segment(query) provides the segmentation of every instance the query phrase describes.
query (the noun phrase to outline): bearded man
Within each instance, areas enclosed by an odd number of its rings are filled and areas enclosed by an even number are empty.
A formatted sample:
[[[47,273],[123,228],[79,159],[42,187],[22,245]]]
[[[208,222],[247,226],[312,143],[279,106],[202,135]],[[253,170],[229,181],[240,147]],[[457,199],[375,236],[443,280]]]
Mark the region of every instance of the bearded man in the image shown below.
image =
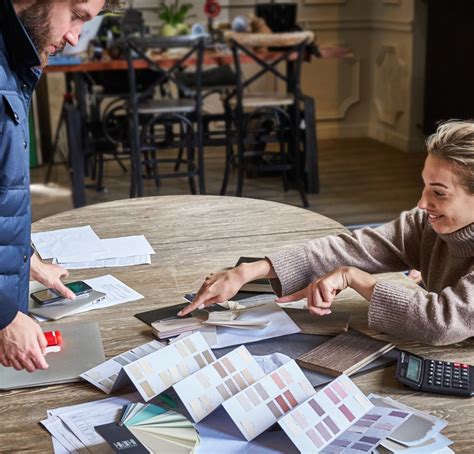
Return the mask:
[[[31,220],[29,181],[29,140],[28,113],[32,94],[50,55],[59,52],[68,43],[73,46],[77,44],[84,23],[97,15],[104,6],[104,0],[0,0],[0,362],[3,366],[32,371],[49,367],[44,357],[46,342],[40,327],[28,315],[29,278],[36,280],[47,286],[55,289],[68,298],[74,298],[74,294],[60,281],[69,274],[66,270],[58,266],[43,263],[33,252],[30,244]],[[119,0],[109,0],[108,6],[117,6]]]

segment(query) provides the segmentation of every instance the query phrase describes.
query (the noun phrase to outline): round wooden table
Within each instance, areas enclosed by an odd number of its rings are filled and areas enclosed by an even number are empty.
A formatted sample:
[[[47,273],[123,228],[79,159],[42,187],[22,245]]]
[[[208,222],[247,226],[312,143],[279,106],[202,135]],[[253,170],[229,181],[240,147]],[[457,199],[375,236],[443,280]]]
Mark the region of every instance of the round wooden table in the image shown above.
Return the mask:
[[[101,238],[144,234],[155,251],[150,265],[120,268],[77,270],[71,272],[70,279],[75,280],[111,274],[143,295],[145,299],[67,318],[64,322],[95,320],[99,322],[106,357],[110,357],[153,339],[150,328],[134,317],[134,313],[180,303],[184,294],[198,289],[206,275],[210,272],[234,265],[240,256],[260,257],[273,251],[319,237],[347,231],[342,225],[321,215],[288,205],[252,199],[211,196],[167,196],[124,200],[85,207],[46,218],[33,224],[33,232],[77,226],[90,225]],[[0,451],[52,452],[50,437],[37,422],[47,416],[45,410],[105,398],[104,394],[90,384],[82,382],[41,388],[0,392],[0,410],[2,417],[0,428]],[[474,435],[467,428],[472,426],[474,419],[474,406],[471,400],[417,394],[400,386],[394,378],[394,368],[391,367],[356,378],[356,382],[364,392],[389,395],[407,404],[449,420],[449,424],[443,433],[455,441],[454,450],[467,452],[474,444]],[[367,326],[367,301],[350,290],[341,293],[337,307],[353,312],[352,327],[364,332],[394,341],[397,346],[431,357],[474,363],[474,343],[468,341],[457,347],[430,347],[401,341],[369,330]],[[383,276],[407,285],[413,285],[398,274]]]

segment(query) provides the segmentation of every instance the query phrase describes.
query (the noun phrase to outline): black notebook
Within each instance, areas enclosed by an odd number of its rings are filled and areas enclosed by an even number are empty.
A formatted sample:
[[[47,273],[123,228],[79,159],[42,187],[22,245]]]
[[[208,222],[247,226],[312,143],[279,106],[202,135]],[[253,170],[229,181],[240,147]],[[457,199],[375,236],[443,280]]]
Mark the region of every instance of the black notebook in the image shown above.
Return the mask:
[[[152,323],[159,320],[177,318],[177,313],[189,305],[189,303],[183,303],[175,305],[162,308],[155,309],[135,314],[135,317],[147,324],[151,326]],[[223,311],[228,310],[219,305],[212,305],[205,309],[202,309],[208,312],[219,311]],[[179,318],[185,318],[193,316],[190,314]]]

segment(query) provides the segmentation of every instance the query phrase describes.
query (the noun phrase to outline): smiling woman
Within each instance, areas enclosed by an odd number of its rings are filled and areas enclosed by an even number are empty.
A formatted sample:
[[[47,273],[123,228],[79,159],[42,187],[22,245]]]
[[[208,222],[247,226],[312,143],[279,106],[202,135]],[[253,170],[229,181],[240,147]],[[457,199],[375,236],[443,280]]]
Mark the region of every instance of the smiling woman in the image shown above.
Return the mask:
[[[259,278],[270,278],[274,289],[281,297],[276,301],[287,302],[307,298],[309,311],[320,316],[331,313],[330,308],[337,293],[350,286],[369,301],[368,318],[370,328],[411,339],[438,345],[454,343],[474,336],[474,122],[452,121],[440,125],[437,131],[427,141],[428,154],[423,171],[424,188],[418,207],[403,213],[394,221],[374,229],[367,228],[336,236],[330,236],[311,241],[297,247],[272,254],[262,260],[210,275],[202,285],[193,303],[183,311],[183,315],[198,307],[220,302],[232,298],[243,284]],[[418,268],[428,291],[398,286],[376,279],[375,273],[401,271]]]

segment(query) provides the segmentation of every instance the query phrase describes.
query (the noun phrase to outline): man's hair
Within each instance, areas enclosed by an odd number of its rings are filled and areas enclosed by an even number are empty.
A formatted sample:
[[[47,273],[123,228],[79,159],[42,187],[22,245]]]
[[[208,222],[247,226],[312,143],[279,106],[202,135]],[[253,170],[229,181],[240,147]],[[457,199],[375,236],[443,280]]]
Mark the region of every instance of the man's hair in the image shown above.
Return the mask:
[[[470,121],[450,120],[439,125],[436,132],[428,137],[426,144],[428,154],[445,159],[453,165],[453,169],[458,178],[460,183],[469,193],[474,194],[474,121]]]

